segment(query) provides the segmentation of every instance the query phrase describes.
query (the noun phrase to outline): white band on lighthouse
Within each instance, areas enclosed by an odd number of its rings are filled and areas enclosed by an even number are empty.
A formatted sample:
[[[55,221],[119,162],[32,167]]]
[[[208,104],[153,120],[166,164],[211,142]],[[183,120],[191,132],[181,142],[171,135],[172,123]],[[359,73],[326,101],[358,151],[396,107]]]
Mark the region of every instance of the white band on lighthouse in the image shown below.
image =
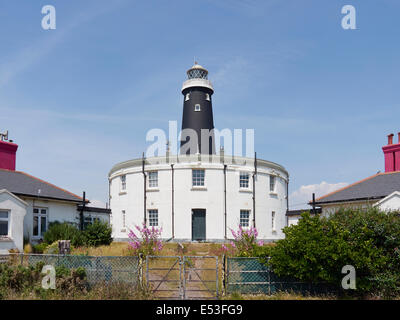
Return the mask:
[[[187,79],[183,84],[182,88],[182,92],[186,89],[192,87],[204,87],[209,89],[212,90],[213,93],[214,91],[212,84],[210,80],[202,79]]]

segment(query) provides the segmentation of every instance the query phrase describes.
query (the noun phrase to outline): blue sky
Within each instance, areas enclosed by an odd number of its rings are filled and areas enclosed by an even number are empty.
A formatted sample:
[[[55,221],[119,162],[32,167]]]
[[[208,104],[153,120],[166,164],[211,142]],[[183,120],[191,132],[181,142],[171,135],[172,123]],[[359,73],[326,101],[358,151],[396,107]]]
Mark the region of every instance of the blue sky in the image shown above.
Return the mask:
[[[153,128],[168,129],[168,120],[181,121],[182,97],[180,90],[186,71],[193,63],[194,57],[209,70],[215,90],[213,101],[215,127],[220,128],[255,128],[255,146],[258,156],[284,165],[290,173],[291,203],[303,206],[313,190],[320,195],[337,187],[365,178],[383,169],[383,156],[381,148],[387,141],[386,134],[400,132],[400,108],[399,71],[400,67],[399,20],[400,2],[393,0],[352,0],[346,1],[324,0],[280,0],[124,1],[57,1],[0,0],[0,131],[8,129],[11,137],[19,146],[17,168],[80,194],[85,190],[90,199],[107,202],[107,173],[115,163],[140,156],[150,144],[145,141],[147,131]],[[341,26],[341,7],[347,4],[354,5],[357,13],[357,30],[344,30]],[[42,7],[49,4],[56,7],[57,29],[45,31],[41,27]]]

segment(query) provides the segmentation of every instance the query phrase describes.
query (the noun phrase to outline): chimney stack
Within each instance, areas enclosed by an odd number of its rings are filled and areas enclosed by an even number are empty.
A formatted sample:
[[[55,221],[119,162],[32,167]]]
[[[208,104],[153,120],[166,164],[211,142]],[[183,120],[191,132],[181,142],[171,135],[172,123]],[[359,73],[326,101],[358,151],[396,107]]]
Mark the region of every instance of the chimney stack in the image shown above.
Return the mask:
[[[392,133],[388,135],[388,145],[392,145],[393,144],[393,140],[394,134]]]
[[[383,152],[384,152],[385,164],[385,172],[389,172],[400,171],[400,131],[398,134],[398,140],[397,144],[393,144],[393,140],[394,134],[389,134],[388,137],[388,144],[382,148]]]
[[[15,171],[16,167],[16,154],[18,147],[18,145],[11,142],[7,142],[8,138],[8,131],[4,134],[0,134],[0,169],[3,169]]]

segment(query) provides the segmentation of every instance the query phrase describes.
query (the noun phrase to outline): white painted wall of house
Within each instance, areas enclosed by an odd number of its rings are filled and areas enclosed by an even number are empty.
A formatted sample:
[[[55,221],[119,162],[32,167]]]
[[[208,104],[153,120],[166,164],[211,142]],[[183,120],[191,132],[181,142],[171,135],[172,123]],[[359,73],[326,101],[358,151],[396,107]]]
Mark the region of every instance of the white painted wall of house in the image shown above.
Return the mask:
[[[400,210],[400,192],[395,192],[375,204],[378,207],[382,210],[386,211],[399,210]]]
[[[19,200],[14,196],[6,192],[0,193],[0,209],[5,210],[9,212],[8,229],[8,239],[0,239],[0,250],[5,250],[18,249],[21,253],[23,250],[23,222],[27,212],[27,208],[26,204]]]
[[[31,242],[35,242],[41,239],[41,237],[33,237],[33,208],[47,208],[47,227],[52,222],[58,221],[59,222],[67,222],[77,224],[79,223],[79,213],[77,210],[77,204],[72,202],[68,202],[53,200],[41,200],[21,197],[28,205],[27,209],[27,213],[24,220],[24,228],[23,233],[25,238],[29,238]],[[89,214],[93,217],[98,217],[103,221],[109,223],[109,215],[95,212],[92,212]],[[89,215],[86,211],[85,216]]]
[[[374,200],[371,200],[367,201],[359,201],[336,203],[321,205],[322,213],[322,215],[327,217],[342,208],[355,208],[353,209],[361,208],[365,208],[369,206],[373,206],[378,201]]]
[[[288,226],[295,225],[297,225],[299,221],[301,218],[301,216],[289,216],[288,219]]]
[[[76,203],[71,203],[58,201],[44,200],[40,200],[29,198],[20,197],[28,203],[27,214],[24,220],[24,237],[29,239],[34,242],[42,238],[33,236],[33,208],[43,208],[47,209],[47,228],[49,223],[54,221],[76,223],[78,222],[77,217],[77,207]]]
[[[174,173],[175,239],[192,240],[192,220],[191,213],[192,209],[206,209],[206,240],[224,240],[224,181],[223,164],[219,163],[196,162],[184,163],[174,163]],[[113,237],[117,239],[127,239],[128,229],[134,229],[135,225],[141,225],[143,221],[144,201],[144,192],[142,168],[140,163],[113,172],[110,177],[110,206],[112,210],[111,222],[113,229]],[[286,224],[287,199],[286,185],[288,177],[285,171],[258,165],[258,174],[256,178],[256,224],[259,234],[259,239],[270,240],[282,239],[284,236],[281,230]],[[253,205],[252,195],[252,173],[254,168],[250,160],[248,165],[229,165],[227,171],[227,237],[232,238],[229,228],[237,230],[240,218],[240,209],[250,209],[250,227],[252,223]],[[147,209],[158,209],[159,225],[163,229],[162,236],[166,240],[172,237],[172,220],[171,169],[170,164],[160,163],[145,166],[146,172],[153,171],[158,171],[158,187],[153,190],[147,189]],[[205,187],[196,189],[192,187],[192,169],[205,169]],[[239,185],[239,175],[240,171],[248,171],[250,175],[248,190],[240,190]],[[280,175],[276,179],[276,187],[274,195],[269,192],[269,174]],[[126,174],[126,190],[122,192],[120,178],[122,174]],[[273,210],[275,214],[275,231],[272,230],[271,217]],[[126,228],[122,224],[122,210],[126,211]]]

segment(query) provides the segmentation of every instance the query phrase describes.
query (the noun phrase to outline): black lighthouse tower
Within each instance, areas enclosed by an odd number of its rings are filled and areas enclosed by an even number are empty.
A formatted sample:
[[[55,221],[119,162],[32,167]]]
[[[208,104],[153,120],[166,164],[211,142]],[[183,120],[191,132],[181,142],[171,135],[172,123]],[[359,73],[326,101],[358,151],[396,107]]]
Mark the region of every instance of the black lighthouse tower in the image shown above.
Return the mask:
[[[198,153],[205,154],[215,154],[214,127],[212,105],[212,95],[214,91],[212,84],[208,79],[208,71],[204,68],[195,62],[194,66],[187,71],[187,75],[188,79],[184,82],[182,89],[182,93],[184,97],[182,127],[183,134],[187,128],[193,130],[186,130],[197,134],[197,141],[188,141],[194,137],[190,136],[182,137],[180,153],[183,154],[194,154]],[[190,149],[186,147],[190,145]]]

